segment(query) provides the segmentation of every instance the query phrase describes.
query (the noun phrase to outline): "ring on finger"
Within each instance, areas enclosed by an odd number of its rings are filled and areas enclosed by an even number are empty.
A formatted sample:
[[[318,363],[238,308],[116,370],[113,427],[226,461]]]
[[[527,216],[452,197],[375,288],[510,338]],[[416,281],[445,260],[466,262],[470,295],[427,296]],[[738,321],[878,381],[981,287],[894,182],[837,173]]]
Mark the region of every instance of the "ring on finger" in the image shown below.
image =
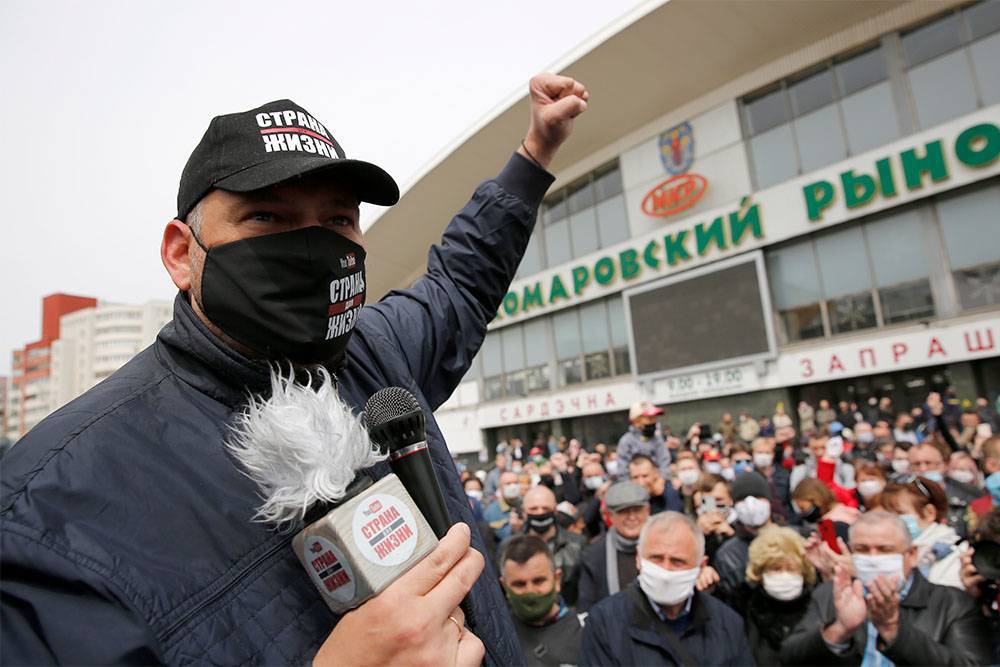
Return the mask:
[[[460,639],[464,632],[464,628],[460,622],[449,614],[448,619],[455,624],[459,631],[459,635]]]

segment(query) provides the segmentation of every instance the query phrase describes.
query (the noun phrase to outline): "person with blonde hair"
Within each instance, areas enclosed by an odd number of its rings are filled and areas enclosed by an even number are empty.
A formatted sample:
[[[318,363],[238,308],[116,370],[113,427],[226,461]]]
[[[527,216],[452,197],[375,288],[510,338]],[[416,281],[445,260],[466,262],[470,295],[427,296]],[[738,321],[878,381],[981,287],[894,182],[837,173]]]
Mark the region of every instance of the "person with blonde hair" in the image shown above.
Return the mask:
[[[762,530],[749,546],[749,560],[746,570],[746,594],[739,597],[745,604],[744,614],[748,641],[757,665],[779,665],[781,644],[807,612],[812,589],[817,580],[816,571],[806,556],[804,539],[794,529],[772,526]]]

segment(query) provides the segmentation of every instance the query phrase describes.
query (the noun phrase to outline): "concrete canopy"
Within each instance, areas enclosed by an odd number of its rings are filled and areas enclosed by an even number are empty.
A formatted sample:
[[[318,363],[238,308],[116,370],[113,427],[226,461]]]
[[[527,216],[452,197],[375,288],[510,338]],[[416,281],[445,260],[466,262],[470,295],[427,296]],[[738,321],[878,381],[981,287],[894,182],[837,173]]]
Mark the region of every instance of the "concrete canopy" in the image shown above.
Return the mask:
[[[906,3],[900,0],[675,0],[641,8],[619,29],[603,33],[570,55],[562,66],[551,68],[585,82],[593,95],[589,110],[579,121],[570,141],[563,147],[551,169],[556,174],[671,111],[793,52],[802,50],[853,26],[896,10],[910,14],[938,12],[954,3]],[[365,233],[368,248],[369,303],[381,298],[390,289],[407,286],[425,271],[427,249],[436,242],[453,214],[462,207],[478,182],[497,173],[523,137],[529,116],[526,96],[522,95],[471,129],[416,179],[397,205],[385,211]]]

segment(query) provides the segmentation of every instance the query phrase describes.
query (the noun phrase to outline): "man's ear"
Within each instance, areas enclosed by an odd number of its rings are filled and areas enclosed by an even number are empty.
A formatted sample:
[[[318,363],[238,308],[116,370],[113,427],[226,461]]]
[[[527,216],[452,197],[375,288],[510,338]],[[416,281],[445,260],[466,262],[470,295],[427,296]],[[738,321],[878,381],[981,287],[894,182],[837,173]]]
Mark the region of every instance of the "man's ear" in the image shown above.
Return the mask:
[[[161,259],[173,282],[179,290],[186,292],[191,289],[191,273],[190,246],[194,243],[189,226],[180,220],[174,219],[167,223],[161,244]]]

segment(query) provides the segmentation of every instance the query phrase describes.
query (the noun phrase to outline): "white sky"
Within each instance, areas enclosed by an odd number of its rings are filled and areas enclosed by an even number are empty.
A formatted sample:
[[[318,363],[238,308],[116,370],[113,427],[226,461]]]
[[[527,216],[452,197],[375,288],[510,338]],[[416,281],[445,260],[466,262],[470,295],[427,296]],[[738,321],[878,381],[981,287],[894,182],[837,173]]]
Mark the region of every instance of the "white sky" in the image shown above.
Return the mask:
[[[500,102],[525,87],[530,78],[639,3],[634,0],[548,0],[387,2],[300,1],[295,2],[158,0],[98,1],[3,0],[0,4],[0,128],[0,185],[6,217],[0,228],[0,284],[6,285],[0,313],[0,375],[10,374],[10,351],[40,337],[41,297],[58,291],[135,304],[153,298],[172,299],[176,291],[159,261],[159,243],[164,225],[176,211],[176,191],[181,169],[212,116],[252,108],[272,99],[292,98],[332,130],[349,156],[377,162],[405,187],[429,159]]]

